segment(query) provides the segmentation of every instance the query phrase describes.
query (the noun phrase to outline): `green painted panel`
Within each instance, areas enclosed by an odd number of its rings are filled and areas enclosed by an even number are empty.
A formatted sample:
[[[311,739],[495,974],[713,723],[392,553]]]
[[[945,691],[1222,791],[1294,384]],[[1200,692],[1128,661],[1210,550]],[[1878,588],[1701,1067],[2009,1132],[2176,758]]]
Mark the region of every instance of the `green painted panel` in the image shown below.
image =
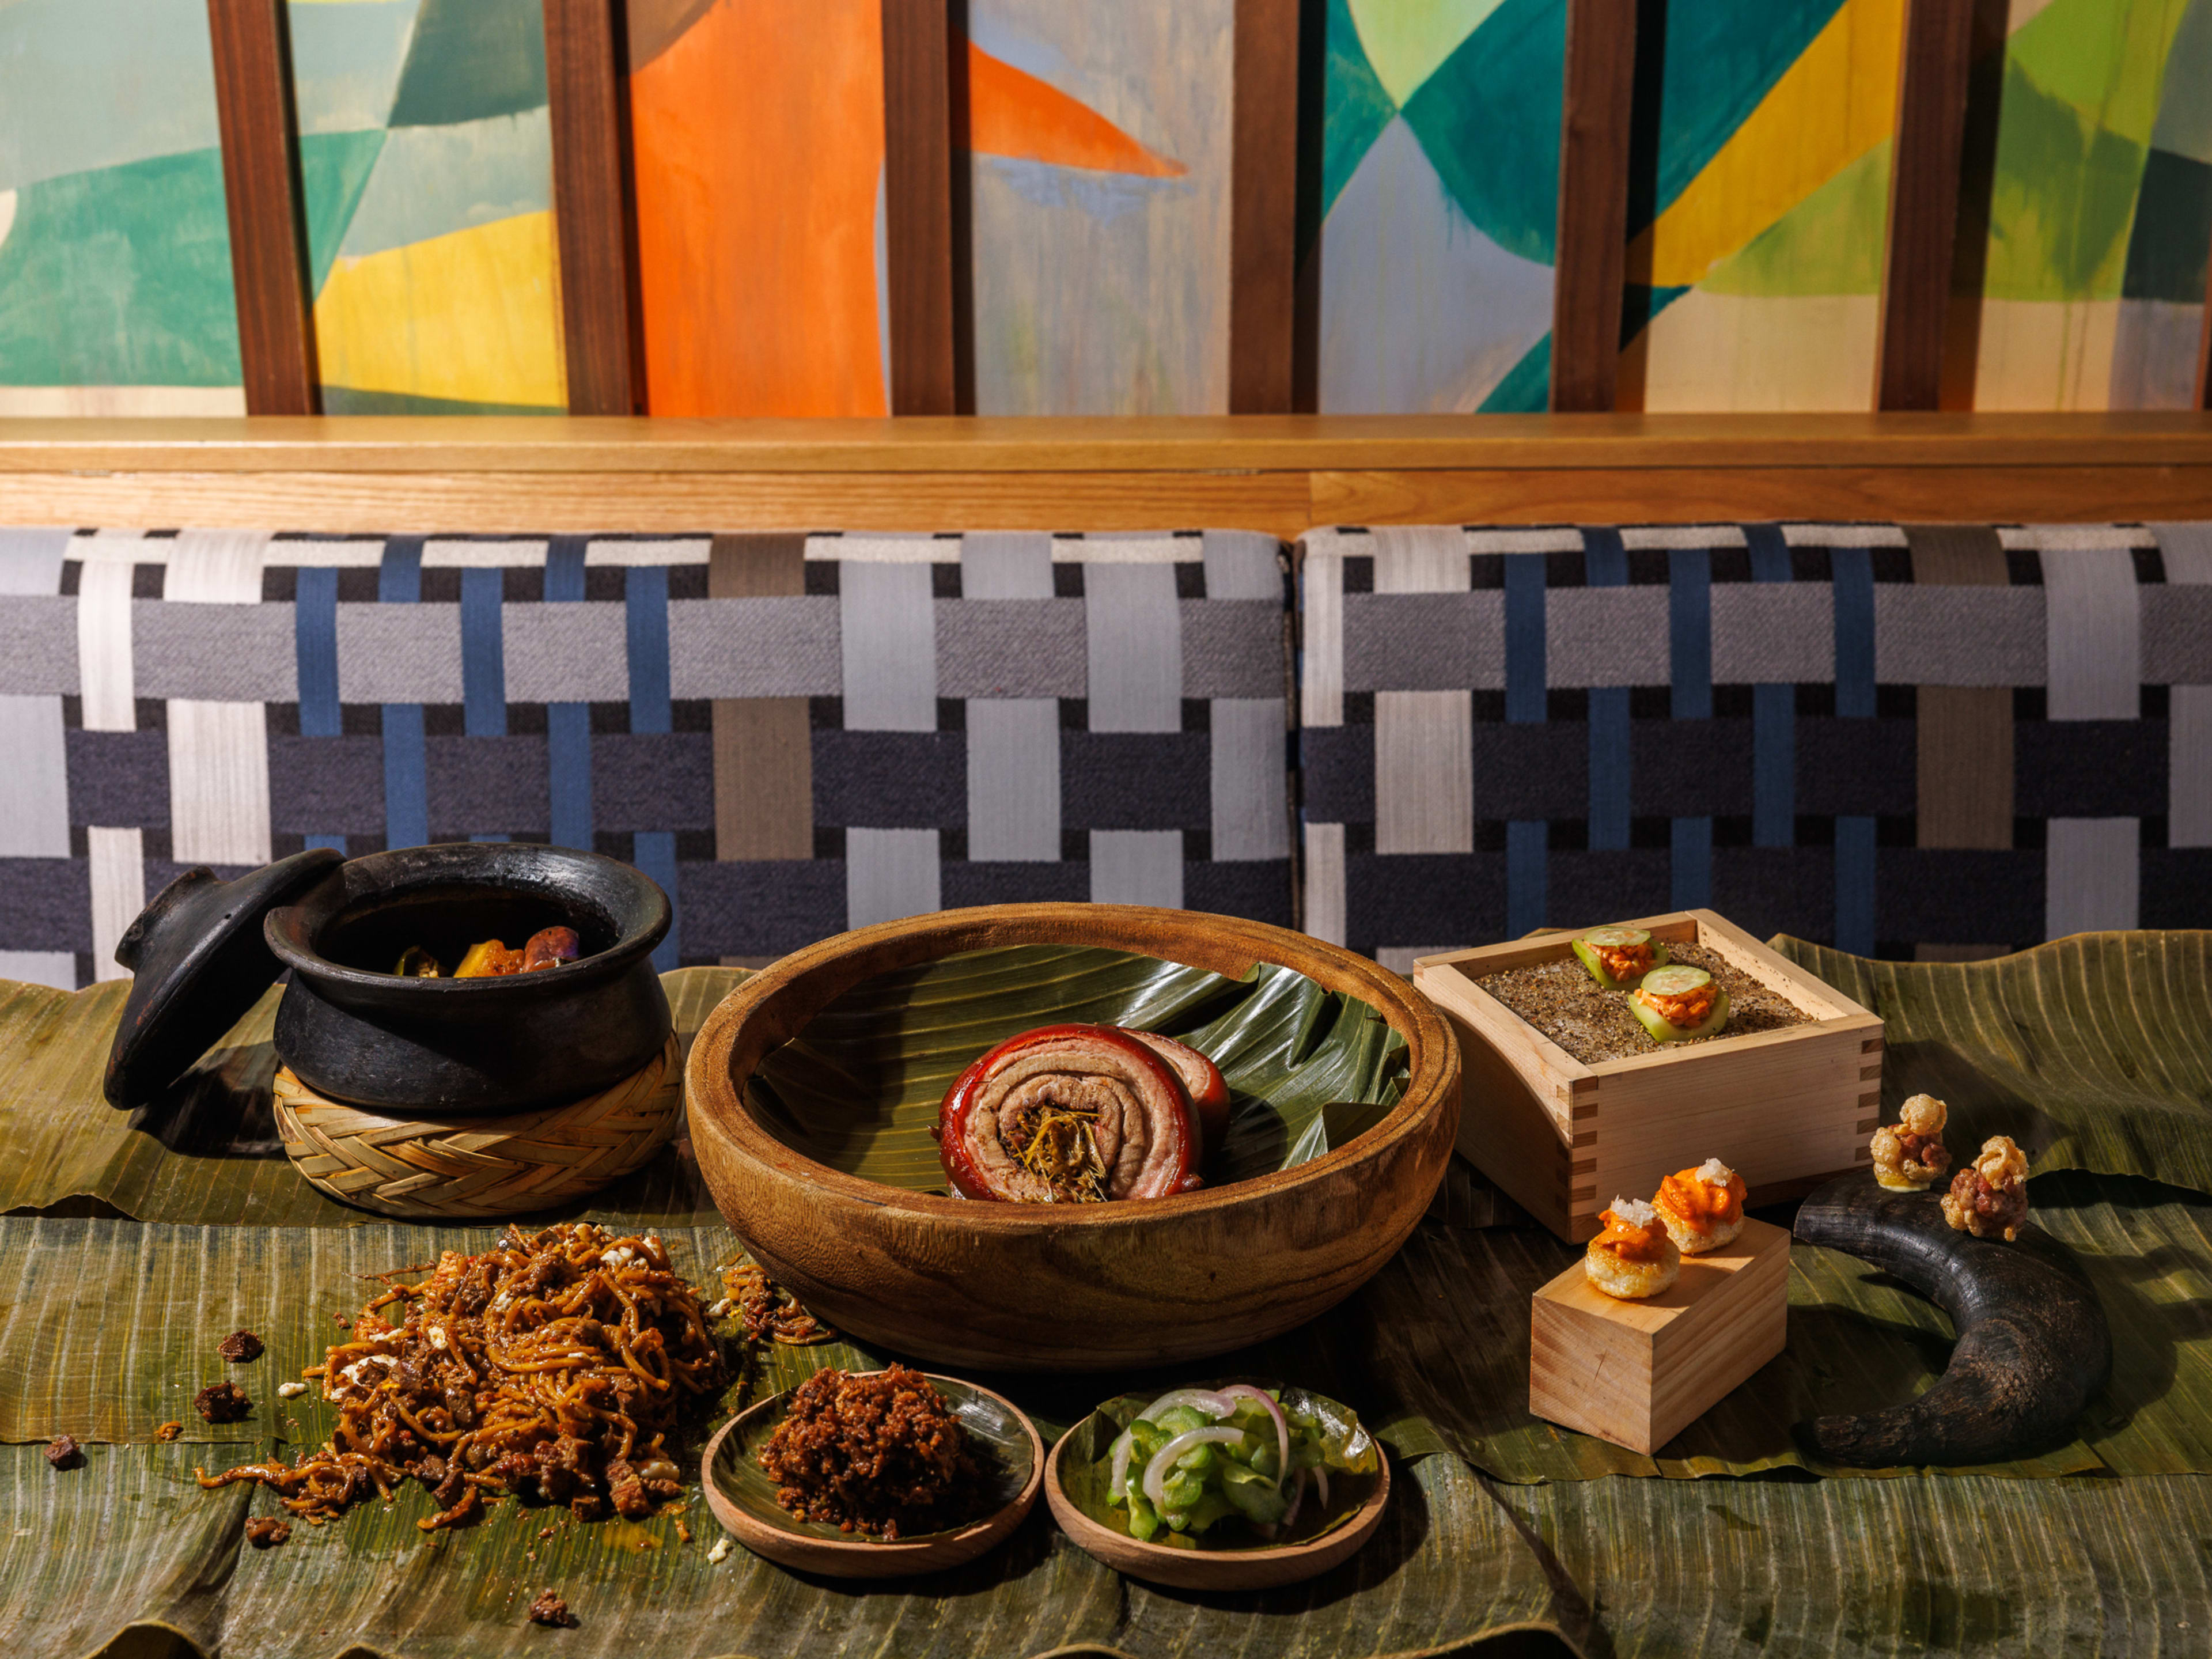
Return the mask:
[[[1886,140],[1852,161],[1711,272],[1698,286],[1711,292],[1769,296],[1863,295],[1880,292],[1885,244],[1892,143]]]
[[[334,415],[564,415],[566,409],[547,405],[499,404],[441,398],[405,393],[361,390],[327,385],[321,388],[324,413]]]
[[[2121,290],[2128,235],[2147,153],[2142,146],[2096,125],[2072,105],[2045,90],[2016,59],[2008,61],[2003,85],[1984,293],[2007,300],[2071,301],[2118,297]]]
[[[1547,332],[1525,354],[1491,392],[1480,406],[1479,412],[1543,412],[1548,406],[1551,349],[1551,335]]]
[[[343,3],[291,2],[287,9],[296,119],[303,135],[360,131],[383,126],[392,107],[418,7],[418,0],[349,0]]]
[[[2007,55],[2050,94],[2072,105],[2099,125],[2139,144],[2149,143],[2159,110],[2166,58],[2190,0],[2054,0],[2009,37]],[[2206,94],[2200,86],[2194,94],[2201,100]]]
[[[423,0],[388,122],[392,127],[444,125],[518,112],[547,101],[542,13],[538,0]]]
[[[1322,210],[1325,216],[1371,144],[1396,113],[1396,106],[1369,63],[1346,0],[1328,0],[1323,138],[1323,180]]]
[[[305,135],[300,141],[301,176],[307,208],[312,289],[319,294],[344,240],[349,226],[388,135],[380,129],[363,131]]]
[[[219,143],[207,9],[185,0],[0,0],[0,191],[148,159],[215,148]]]
[[[220,153],[208,149],[45,180],[18,192],[14,221],[0,246],[0,385],[235,386],[242,377]]]
[[[1407,103],[1404,115],[1453,198],[1477,227],[1509,252],[1550,264],[1555,244],[1565,15],[1563,0],[1509,0],[1452,53]]]

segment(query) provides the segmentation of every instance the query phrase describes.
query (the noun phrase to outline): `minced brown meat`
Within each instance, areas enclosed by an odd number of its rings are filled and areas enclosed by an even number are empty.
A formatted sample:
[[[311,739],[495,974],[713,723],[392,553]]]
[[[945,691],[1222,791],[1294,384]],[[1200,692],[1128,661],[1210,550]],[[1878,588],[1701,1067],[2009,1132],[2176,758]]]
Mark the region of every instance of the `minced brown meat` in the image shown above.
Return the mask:
[[[74,1469],[84,1462],[80,1443],[67,1433],[55,1437],[45,1449],[45,1456],[55,1470]]]
[[[541,1593],[531,1604],[528,1613],[530,1622],[543,1626],[555,1627],[573,1627],[578,1623],[563,1599],[549,1588]]]
[[[288,1523],[270,1517],[255,1517],[246,1521],[244,1530],[246,1540],[256,1549],[265,1549],[285,1543],[290,1536],[290,1528]]]
[[[902,1535],[941,1529],[963,1522],[980,1475],[965,1428],[926,1376],[908,1367],[894,1365],[880,1372],[859,1376],[835,1368],[818,1372],[799,1387],[782,1420],[758,1455],[759,1465],[778,1485],[778,1502],[797,1518],[894,1540]]]
[[[252,1403],[249,1398],[237,1384],[226,1381],[204,1387],[195,1398],[194,1407],[204,1419],[211,1423],[225,1423],[240,1420],[246,1417]]]
[[[264,1344],[255,1333],[241,1329],[223,1339],[218,1346],[218,1352],[224,1360],[232,1363],[249,1363],[258,1358],[264,1351]]]
[[[1974,1167],[1969,1166],[1958,1171],[1951,1184],[1946,1213],[1955,1231],[1969,1231],[1978,1238],[2002,1237],[2009,1242],[2027,1218],[2029,1207],[2028,1195],[2025,1183],[1992,1183]]]

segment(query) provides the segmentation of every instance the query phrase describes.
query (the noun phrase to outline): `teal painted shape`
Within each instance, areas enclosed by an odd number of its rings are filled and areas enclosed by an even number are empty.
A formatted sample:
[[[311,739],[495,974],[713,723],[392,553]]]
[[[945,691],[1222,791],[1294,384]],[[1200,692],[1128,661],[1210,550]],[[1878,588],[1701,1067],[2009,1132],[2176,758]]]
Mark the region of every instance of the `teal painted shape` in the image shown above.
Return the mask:
[[[0,385],[236,386],[242,379],[220,151],[206,149],[45,180],[19,191],[13,223],[0,247]]]
[[[356,258],[526,213],[547,210],[551,207],[551,167],[549,111],[543,106],[517,114],[445,126],[397,128],[388,133],[339,250],[344,257]]]
[[[387,125],[393,127],[446,125],[518,112],[548,101],[540,0],[423,0]],[[762,65],[763,73],[776,73],[775,65]]]
[[[2162,81],[2160,101],[2151,138],[2152,148],[2212,164],[2212,0],[2193,0],[2171,44]]]
[[[567,414],[565,407],[459,400],[394,392],[369,391],[326,385],[320,387],[323,412],[331,415],[507,415],[545,416]]]
[[[355,3],[303,3],[295,0],[287,8],[295,117],[301,134],[353,131],[384,126],[392,109],[418,8],[417,0],[359,0]]]
[[[1370,64],[1346,0],[1328,0],[1323,137],[1323,180],[1322,214],[1325,216],[1370,148],[1397,113],[1397,107]]]
[[[1327,219],[1322,260],[1318,389],[1320,410],[1327,413],[1459,412],[1474,410],[1551,325],[1554,283],[1552,267],[1509,252],[1469,222],[1446,191],[1419,141],[1402,120],[1393,123],[1370,148]]]
[[[305,136],[300,141],[301,170],[307,210],[312,291],[318,295],[345,240],[349,227],[387,136],[380,130]]]
[[[1508,0],[1462,43],[1407,102],[1404,115],[1451,196],[1471,222],[1499,246],[1523,258],[1547,264],[1553,261],[1556,228],[1565,18],[1565,0]]]
[[[0,0],[0,191],[144,160],[220,147],[207,9],[187,0]]]
[[[1543,413],[1548,407],[1551,349],[1551,337],[1548,331],[1537,341],[1489,393],[1480,407],[1479,413]]]
[[[2203,304],[2207,292],[2208,252],[2212,252],[2212,165],[2154,149],[2148,154],[2137,199],[2123,285],[2123,297]]]
[[[1843,0],[1678,0],[1665,8],[1665,30],[1662,41],[1638,40],[1639,59],[1653,50],[1662,54],[1656,156],[1650,153],[1648,130],[1640,120],[1632,137],[1628,232],[1632,240],[1680,195],[1840,9]]]

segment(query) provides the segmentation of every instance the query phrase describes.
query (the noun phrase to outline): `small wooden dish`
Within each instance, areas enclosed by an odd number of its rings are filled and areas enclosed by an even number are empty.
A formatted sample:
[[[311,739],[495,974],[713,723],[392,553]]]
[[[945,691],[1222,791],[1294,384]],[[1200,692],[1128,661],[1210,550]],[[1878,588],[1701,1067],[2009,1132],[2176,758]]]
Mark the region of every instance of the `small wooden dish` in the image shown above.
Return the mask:
[[[839,1578],[881,1578],[937,1571],[970,1561],[1002,1542],[1027,1516],[1038,1496],[1046,1462],[1041,1438],[1025,1414],[994,1392],[957,1379],[929,1375],[971,1434],[994,1453],[1000,1467],[989,1512],[960,1528],[886,1542],[847,1534],[827,1524],[799,1522],[776,1504],[774,1487],[751,1458],[782,1416],[789,1390],[758,1402],[736,1416],[711,1438],[702,1459],[702,1486],[710,1510],[722,1527],[750,1551],[788,1569]]]
[[[1272,1589],[1313,1578],[1342,1563],[1364,1545],[1380,1523],[1389,1495],[1391,1479],[1389,1455],[1377,1444],[1380,1476],[1358,1510],[1331,1530],[1304,1542],[1277,1547],[1222,1550],[1178,1547],[1142,1541],[1093,1520],[1066,1494],[1061,1476],[1064,1455],[1084,1425],[1080,1421],[1057,1442],[1045,1468],[1047,1499],[1054,1519],[1071,1540],[1095,1559],[1133,1578],[1177,1589],[1226,1591]]]

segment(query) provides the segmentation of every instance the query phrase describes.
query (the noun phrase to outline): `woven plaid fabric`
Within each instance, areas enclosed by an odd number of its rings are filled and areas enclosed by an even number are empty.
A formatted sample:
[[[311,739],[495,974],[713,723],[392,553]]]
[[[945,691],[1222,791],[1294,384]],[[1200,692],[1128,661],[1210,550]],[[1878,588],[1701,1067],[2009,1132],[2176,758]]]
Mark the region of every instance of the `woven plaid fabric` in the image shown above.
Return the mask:
[[[434,840],[514,838],[589,848],[636,863],[671,891],[678,918],[660,963],[761,961],[845,928],[947,906],[1037,898],[1134,902],[1291,920],[1285,560],[1274,538],[1238,532],[1131,536],[362,538],[238,532],[160,533],[0,530],[0,975],[72,987],[115,974],[113,944],[149,895],[195,863],[229,874],[311,845],[360,854]]]
[[[1402,969],[1425,952],[1688,906],[1712,907],[1761,936],[1782,930],[1865,954],[1949,959],[1985,955],[2086,929],[2212,926],[2212,526],[1992,526],[1787,524],[1617,528],[1328,530],[1304,538],[1300,559],[1304,926]]]

